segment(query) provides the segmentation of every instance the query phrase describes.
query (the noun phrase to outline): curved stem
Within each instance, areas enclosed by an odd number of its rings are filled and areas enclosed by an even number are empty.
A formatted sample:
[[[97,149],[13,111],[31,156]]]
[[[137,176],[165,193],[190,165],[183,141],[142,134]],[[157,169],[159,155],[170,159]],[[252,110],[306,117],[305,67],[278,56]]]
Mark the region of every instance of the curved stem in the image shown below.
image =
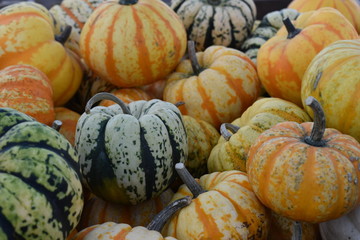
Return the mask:
[[[189,57],[192,67],[193,71],[195,75],[199,75],[202,71],[201,67],[197,59],[196,54],[195,45],[194,41],[190,41],[192,40],[188,41],[188,53]]]
[[[72,29],[72,27],[68,25],[67,25],[60,35],[55,35],[55,40],[62,44],[66,44],[65,43],[68,39],[71,33]]]
[[[194,198],[197,198],[200,194],[205,192],[205,191],[200,185],[193,177],[190,173],[185,167],[186,166],[182,163],[177,163],[175,166],[175,168],[178,174],[182,180],[189,189],[193,195]]]
[[[54,120],[51,127],[57,131],[59,131],[62,125],[62,121],[58,120]]]
[[[129,109],[125,103],[120,99],[114,95],[110,93],[105,92],[101,92],[96,94],[91,98],[90,98],[86,105],[85,110],[85,111],[88,115],[90,112],[91,107],[97,102],[103,100],[109,100],[113,101],[118,104],[121,108],[124,114],[128,114],[131,115],[131,113]]]
[[[186,197],[179,199],[178,199],[171,203],[158,213],[147,226],[148,231],[149,230],[154,230],[160,232],[162,232],[161,231],[165,224],[177,211],[190,204],[192,200],[190,196],[186,196]]]
[[[177,107],[181,106],[185,104],[185,102],[181,101],[177,102],[173,105],[175,105]]]
[[[122,5],[133,5],[137,3],[139,1],[137,0],[120,0],[118,3]]]
[[[325,131],[326,125],[325,115],[323,109],[321,105],[314,97],[310,96],[306,99],[306,101],[305,102],[307,106],[310,106],[314,113],[314,122],[310,137],[309,135],[305,137],[305,142],[311,145],[316,146],[324,146],[325,142],[322,139]]]
[[[220,128],[220,132],[222,136],[227,141],[229,141],[232,135],[233,134],[237,132],[237,131],[241,128],[237,126],[230,123],[225,123],[221,124]],[[233,133],[231,133],[227,130],[229,130]]]
[[[300,222],[296,221],[294,221],[293,226],[293,232],[291,240],[302,240],[302,227]]]
[[[290,39],[294,38],[295,36],[301,32],[301,29],[294,28],[296,27],[294,26],[289,18],[285,18],[284,20],[283,18],[283,22],[287,30],[288,34],[287,38]]]

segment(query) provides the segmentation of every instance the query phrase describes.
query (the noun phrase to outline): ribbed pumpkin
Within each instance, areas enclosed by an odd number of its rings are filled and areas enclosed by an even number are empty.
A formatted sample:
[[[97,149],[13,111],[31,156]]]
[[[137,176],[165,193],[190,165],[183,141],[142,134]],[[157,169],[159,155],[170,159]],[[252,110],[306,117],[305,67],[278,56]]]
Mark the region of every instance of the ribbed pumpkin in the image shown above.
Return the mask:
[[[74,95],[80,84],[83,75],[83,71],[78,58],[72,52],[65,48],[62,43],[66,41],[67,35],[71,29],[68,28],[64,35],[55,37],[53,21],[51,15],[46,8],[39,4],[31,2],[24,2],[11,5],[0,10],[0,49],[3,49],[0,53],[0,69],[17,64],[28,64],[33,66],[45,73],[50,80],[53,91],[54,106],[60,106],[64,104]]]
[[[284,8],[286,9],[273,11],[266,14],[257,26],[251,33],[241,46],[241,51],[244,52],[256,65],[256,61],[259,48],[268,40],[276,34],[279,29],[283,26],[283,19],[288,18],[291,20],[295,20],[299,16],[299,12],[293,9]]]
[[[0,107],[10,107],[26,114],[34,118],[40,122],[50,126],[55,119],[55,115],[52,96],[53,94],[52,88],[48,77],[42,72],[33,66],[27,65],[13,65],[0,70]]]
[[[248,151],[260,134],[278,123],[286,121],[292,121],[300,123],[312,120],[303,109],[288,101],[277,98],[263,98],[258,100],[243,113],[240,118],[235,119],[231,124],[223,123],[221,126],[221,136],[211,152],[207,162],[207,165],[209,172],[213,172],[231,170],[237,170],[246,171],[246,163],[248,156]]]
[[[253,0],[173,0],[171,3],[171,7],[180,17],[187,31],[188,39],[194,41],[196,46],[197,51],[203,51],[207,48],[213,45],[219,45],[227,47],[239,49],[241,45],[250,34],[256,17],[256,7]]]
[[[141,88],[137,88],[133,87],[135,88],[118,88],[111,91],[109,92],[114,95],[120,99],[125,103],[127,104],[133,101],[142,100],[150,100],[153,98],[143,90]],[[115,104],[117,104],[110,100],[102,100],[99,104],[100,106],[104,106],[107,107],[112,105]]]
[[[342,13],[353,25],[357,30],[359,34],[360,32],[360,5],[358,1],[359,0],[292,0],[288,6],[288,8],[295,9],[299,11],[300,12],[304,12],[314,10],[325,7],[331,7],[336,9]]]
[[[103,200],[93,195],[87,200],[85,202],[82,214],[81,219],[77,227],[78,230],[83,230],[83,229],[97,224],[101,224],[107,222],[113,222],[124,223],[128,224],[132,226],[144,226],[148,225],[155,216],[158,213],[168,205],[171,199],[174,194],[171,189],[168,189],[158,196],[141,203],[134,205],[115,204]]]
[[[359,76],[360,68],[360,39],[356,40],[346,40],[338,41],[325,48],[313,59],[304,75],[302,82],[301,95],[305,109],[310,115],[313,115],[310,109],[304,105],[304,101],[308,96],[312,96],[319,100],[323,107],[327,121],[326,126],[331,128],[335,128],[343,133],[351,135],[360,142],[360,124],[359,120],[360,112],[360,80]]]
[[[347,39],[357,39],[358,35],[355,29],[349,21],[338,11],[332,8],[320,8],[322,9],[307,12],[300,15],[292,25],[290,19],[286,23],[277,33],[277,34],[262,45],[258,52],[257,63],[258,74],[261,82],[269,95],[273,97],[278,97],[292,102],[302,107],[301,100],[301,80],[308,66],[313,58],[325,47],[338,40]]]
[[[103,199],[111,202],[127,204],[136,204],[161,194],[172,182],[176,176],[174,165],[179,162],[185,162],[188,152],[188,146],[186,133],[182,120],[182,115],[176,106],[168,102],[155,99],[148,101],[142,100],[131,102],[128,106],[112,94],[106,93],[100,93],[91,98],[86,106],[86,110],[78,120],[75,145],[79,155],[80,166],[85,183],[94,194]],[[106,98],[111,99],[118,104],[107,107],[98,106],[91,109],[93,104]]]
[[[184,183],[175,194],[172,201],[188,196],[192,196],[192,202],[175,214],[165,226],[163,230],[163,235],[173,236],[179,240],[197,240],[210,239],[223,240],[234,239],[241,240],[252,239],[257,240],[261,239],[266,240],[270,225],[269,215],[267,209],[262,205],[253,192],[246,173],[239,171],[229,171],[213,173],[204,175],[196,181],[186,169],[183,163],[177,163],[176,169]]]
[[[45,239],[54,240],[65,239],[76,226],[79,221],[83,205],[82,188],[78,173],[78,158],[74,149],[62,135],[50,127],[36,121],[27,115],[11,108],[0,108],[0,227],[0,236],[1,240],[24,239]]]
[[[64,107],[55,107],[55,116],[56,120],[61,120],[62,124],[59,130],[59,131],[74,147],[75,140],[76,126],[78,121],[80,117],[80,114],[68,108]]]
[[[182,113],[208,122],[218,129],[221,123],[232,121],[237,118],[256,100],[260,93],[260,84],[254,63],[243,53],[235,49],[229,48],[222,46],[211,46],[204,51],[195,53],[193,42],[189,40],[189,55],[190,59],[183,59],[174,72],[168,76],[163,96],[163,100],[174,103],[182,102],[186,103],[179,107]]]
[[[315,113],[314,123],[310,122],[303,123],[287,122],[280,123],[262,133],[250,149],[247,164],[248,177],[255,193],[263,204],[278,214],[293,220],[316,223],[326,221],[340,217],[355,208],[359,203],[360,190],[358,182],[360,178],[360,143],[350,136],[340,133],[337,129],[325,128],[325,118],[319,102],[312,97],[308,97],[306,103],[311,106]]]
[[[81,33],[80,40],[80,46],[82,55],[86,63],[97,75],[119,87],[130,87],[146,85],[162,79],[173,71],[185,53],[186,47],[186,33],[183,25],[180,19],[172,9],[162,1],[144,0],[126,0],[114,1],[105,1],[92,13],[86,22]]]

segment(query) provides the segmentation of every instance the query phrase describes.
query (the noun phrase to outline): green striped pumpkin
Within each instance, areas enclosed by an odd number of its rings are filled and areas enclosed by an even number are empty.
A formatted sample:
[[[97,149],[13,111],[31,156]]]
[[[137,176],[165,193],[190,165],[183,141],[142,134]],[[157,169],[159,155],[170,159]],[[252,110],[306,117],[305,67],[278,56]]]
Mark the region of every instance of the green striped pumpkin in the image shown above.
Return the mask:
[[[187,137],[181,114],[177,107],[171,103],[155,99],[148,101],[141,100],[132,102],[127,106],[119,99],[110,93],[99,93],[90,99],[86,107],[86,112],[82,114],[78,122],[75,139],[75,145],[79,155],[80,168],[86,184],[95,195],[109,202],[128,204],[136,204],[161,194],[172,183],[176,176],[174,165],[179,162],[185,162],[188,152]],[[98,106],[91,109],[92,104],[103,99],[108,99],[118,103],[107,107]]]
[[[241,50],[256,64],[257,55],[259,48],[269,39],[274,36],[277,32],[283,25],[282,19],[287,18],[291,20],[295,20],[300,14],[297,10],[284,8],[286,9],[273,11],[265,15],[259,24],[241,46]]]
[[[243,43],[250,34],[256,19],[256,7],[253,0],[173,0],[171,3],[171,7],[179,16],[183,22],[189,39],[195,42],[197,51],[203,51],[208,47],[214,45],[219,45],[239,49]]]
[[[78,172],[78,158],[74,149],[66,139],[58,132],[52,128],[38,122],[29,116],[11,108],[0,108],[0,239],[4,240],[11,239],[33,239],[64,240],[78,223],[83,206],[82,188]]]

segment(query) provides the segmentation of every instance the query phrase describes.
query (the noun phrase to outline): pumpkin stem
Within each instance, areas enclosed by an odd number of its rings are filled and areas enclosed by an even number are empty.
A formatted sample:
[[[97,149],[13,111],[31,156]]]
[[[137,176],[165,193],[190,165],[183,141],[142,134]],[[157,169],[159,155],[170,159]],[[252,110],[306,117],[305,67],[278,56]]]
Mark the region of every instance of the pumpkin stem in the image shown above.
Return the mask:
[[[314,97],[310,96],[306,99],[306,101],[305,102],[307,106],[310,106],[314,113],[314,122],[310,137],[309,135],[305,137],[305,142],[311,145],[316,146],[323,146],[326,144],[325,143],[322,139],[324,134],[326,125],[325,116],[323,109],[321,105]]]
[[[85,110],[85,111],[88,115],[90,112],[91,107],[97,102],[105,99],[108,100],[114,101],[116,103],[120,106],[124,114],[128,114],[131,115],[131,113],[129,109],[125,103],[120,99],[114,95],[110,93],[105,92],[101,92],[96,94],[91,98],[90,98],[86,105]]]
[[[188,42],[188,53],[189,57],[192,67],[193,71],[195,75],[199,75],[202,71],[202,69],[197,59],[196,54],[195,45],[194,41],[190,40]]]
[[[178,174],[182,180],[189,189],[193,195],[194,198],[197,198],[200,194],[205,192],[205,191],[200,185],[193,177],[187,169],[183,163],[177,163],[175,166],[175,168]]]
[[[220,132],[222,136],[227,141],[229,141],[232,135],[232,133],[234,134],[235,133],[241,128],[237,126],[230,123],[224,123],[222,124],[221,124],[220,128]],[[232,132],[231,134],[228,130],[230,130]]]
[[[120,0],[118,3],[122,5],[133,5],[137,3],[139,1],[137,0]]]
[[[291,39],[295,37],[295,36],[301,32],[301,29],[299,29],[295,28],[295,27],[289,18],[285,18],[284,20],[283,18],[283,22],[287,30],[288,34],[287,39]]]
[[[171,203],[158,213],[147,226],[148,231],[149,230],[154,230],[160,232],[166,223],[177,211],[190,204],[192,200],[190,196],[186,196],[186,197],[179,199],[176,200]]]
[[[221,1],[219,0],[208,0],[208,3],[211,5],[216,6],[220,5]]]
[[[59,131],[62,125],[62,122],[59,120],[54,120],[51,127],[57,131]]]
[[[71,33],[72,29],[72,27],[68,25],[67,25],[60,35],[55,35],[55,40],[62,44],[66,44],[65,43],[68,39]]]
[[[175,105],[177,107],[181,106],[185,104],[185,102],[181,101],[177,102],[173,105]]]
[[[302,238],[302,227],[300,222],[296,221],[294,221],[293,226],[293,232],[291,240],[301,240]]]

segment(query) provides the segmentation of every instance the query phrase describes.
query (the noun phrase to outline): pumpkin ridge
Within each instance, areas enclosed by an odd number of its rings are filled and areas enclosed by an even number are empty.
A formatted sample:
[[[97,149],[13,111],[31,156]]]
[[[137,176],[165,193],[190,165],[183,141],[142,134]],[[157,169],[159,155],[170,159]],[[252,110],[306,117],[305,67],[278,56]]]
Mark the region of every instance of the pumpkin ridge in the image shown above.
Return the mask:
[[[65,12],[68,16],[69,15],[72,20],[78,25],[80,29],[82,29],[84,25],[84,23],[79,20],[76,16],[67,6],[63,5],[61,7]]]

